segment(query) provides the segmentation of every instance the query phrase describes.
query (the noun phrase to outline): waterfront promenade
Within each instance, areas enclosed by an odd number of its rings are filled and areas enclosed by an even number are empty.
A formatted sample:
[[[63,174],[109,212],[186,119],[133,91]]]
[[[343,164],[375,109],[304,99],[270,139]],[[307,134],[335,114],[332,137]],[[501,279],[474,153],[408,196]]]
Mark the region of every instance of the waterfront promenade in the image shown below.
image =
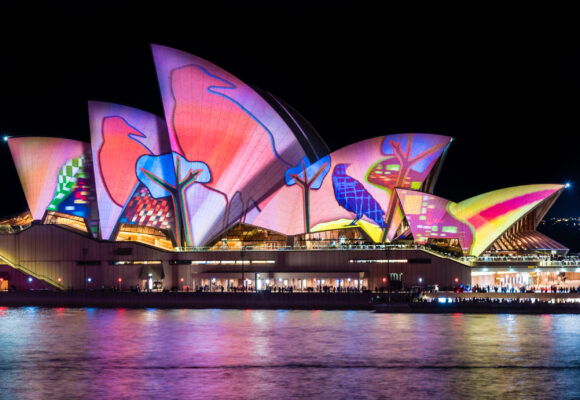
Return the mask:
[[[276,293],[260,292],[256,293],[184,292],[157,292],[152,293],[97,291],[70,291],[66,292],[40,291],[12,291],[0,293],[0,307],[19,307],[26,306],[59,307],[137,308],[198,309],[273,309],[336,310],[373,310],[390,313],[503,313],[526,314],[561,313],[580,314],[580,293],[461,293],[447,292],[427,293],[418,298],[407,292],[391,293],[390,302],[388,293]]]
[[[371,298],[377,296],[370,293],[273,293],[261,292],[257,293],[181,292],[166,292],[152,293],[93,291],[76,291],[64,292],[42,291],[12,291],[10,292],[0,292],[0,306],[34,306],[57,307],[91,307],[114,308],[118,307],[135,308],[190,308],[194,309],[209,308],[236,309],[315,309],[338,310],[350,309],[357,310],[368,310],[373,308],[370,302]]]

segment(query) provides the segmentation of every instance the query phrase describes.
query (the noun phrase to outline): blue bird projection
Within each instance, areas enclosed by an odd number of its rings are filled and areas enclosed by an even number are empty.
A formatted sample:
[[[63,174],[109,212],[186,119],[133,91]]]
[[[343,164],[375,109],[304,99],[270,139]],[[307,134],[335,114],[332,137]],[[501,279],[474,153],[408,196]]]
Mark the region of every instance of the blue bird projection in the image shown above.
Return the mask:
[[[334,167],[332,178],[335,197],[339,205],[349,211],[356,214],[356,218],[349,224],[353,225],[365,215],[376,223],[382,228],[387,228],[384,219],[385,213],[379,204],[359,181],[347,175],[346,169],[351,164],[339,164]]]

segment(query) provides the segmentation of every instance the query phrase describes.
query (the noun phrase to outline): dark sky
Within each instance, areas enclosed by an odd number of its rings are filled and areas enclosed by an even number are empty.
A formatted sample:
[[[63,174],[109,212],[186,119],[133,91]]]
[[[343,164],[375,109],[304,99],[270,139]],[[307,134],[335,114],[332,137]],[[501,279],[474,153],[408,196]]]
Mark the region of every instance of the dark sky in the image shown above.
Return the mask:
[[[314,126],[332,150],[369,137],[402,132],[427,132],[455,136],[434,193],[458,201],[488,191],[518,184],[571,182],[576,185],[561,196],[550,214],[580,216],[580,157],[578,153],[580,122],[580,52],[574,42],[575,28],[550,10],[419,9],[374,8],[361,1],[335,1],[331,2],[311,1],[285,2],[157,2],[59,2],[42,5],[26,2],[3,6],[0,33],[0,134],[19,136],[56,136],[90,141],[86,101],[92,99],[124,104],[163,115],[149,42],[182,49],[215,63],[251,85],[262,88],[287,101]],[[0,215],[11,215],[27,208],[7,146],[0,143],[0,160],[5,183],[0,200]]]

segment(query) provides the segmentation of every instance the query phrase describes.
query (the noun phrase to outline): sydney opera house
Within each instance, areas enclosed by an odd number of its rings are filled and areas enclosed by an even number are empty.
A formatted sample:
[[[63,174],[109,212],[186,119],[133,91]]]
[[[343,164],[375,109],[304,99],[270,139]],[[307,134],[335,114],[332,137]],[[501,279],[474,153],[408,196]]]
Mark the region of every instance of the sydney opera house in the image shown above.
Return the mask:
[[[252,88],[228,72],[200,58],[171,48],[154,45],[152,49],[165,113],[165,119],[124,105],[89,101],[90,142],[44,137],[13,137],[7,139],[30,212],[0,222],[0,289],[17,288],[93,289],[114,287],[159,290],[237,290],[244,287],[254,290],[291,286],[295,290],[309,290],[323,286],[375,290],[395,281],[406,286],[433,285],[449,287],[479,282],[521,284],[538,279],[545,256],[566,255],[568,249],[535,229],[565,186],[557,184],[537,184],[499,189],[457,203],[432,194],[452,137],[423,133],[403,133],[364,140],[332,152],[314,130],[291,106],[265,91]],[[501,257],[512,259],[508,270]]]

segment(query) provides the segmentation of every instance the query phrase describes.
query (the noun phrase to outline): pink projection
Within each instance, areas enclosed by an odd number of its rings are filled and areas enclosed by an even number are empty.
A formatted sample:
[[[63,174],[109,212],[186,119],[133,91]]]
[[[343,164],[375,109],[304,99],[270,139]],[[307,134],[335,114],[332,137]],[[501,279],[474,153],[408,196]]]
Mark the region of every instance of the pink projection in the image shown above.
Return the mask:
[[[94,173],[99,209],[101,239],[110,239],[123,209],[138,186],[139,182],[135,173],[135,166],[140,156],[170,151],[167,144],[167,134],[164,122],[157,117],[146,112],[125,106],[100,102],[89,102],[89,112]]]
[[[546,184],[520,186],[502,189],[490,192],[456,203],[428,194],[410,190],[397,189],[397,193],[416,242],[425,244],[429,238],[453,238],[458,239],[464,253],[477,256],[484,252],[495,240],[521,218],[545,201],[563,190],[564,185],[553,185]]]
[[[302,199],[303,195],[298,185],[284,187],[277,193],[260,204],[262,212],[252,223],[256,225],[287,234],[300,234],[306,232],[305,216],[308,216],[311,232],[360,226],[377,242],[385,240],[387,232],[391,232],[389,238],[391,239],[402,219],[400,207],[392,194],[396,186],[418,188],[422,187],[451,140],[451,137],[428,134],[398,134],[365,140],[348,146],[330,154],[330,171],[323,181],[319,189],[309,192],[309,210],[305,210]]]
[[[403,208],[404,214],[407,219],[413,235],[414,241],[420,244],[426,244],[429,238],[450,239],[458,239],[460,245],[464,254],[468,254],[473,242],[473,235],[472,228],[468,223],[458,220],[447,211],[447,207],[451,202],[445,199],[429,194],[411,190],[397,189],[397,193]]]
[[[54,196],[57,189],[58,177],[61,168],[70,160],[80,157],[89,151],[89,145],[80,141],[56,138],[32,137],[21,138],[10,138],[8,142],[30,211],[35,220],[41,220],[46,210]]]
[[[190,231],[189,236],[194,246],[202,245],[235,222],[244,220],[245,214],[256,215],[260,211],[255,205],[260,203],[283,185],[286,171],[306,156],[291,130],[273,108],[251,88],[226,71],[198,57],[173,49],[157,45],[152,46],[168,127],[171,150],[188,162],[202,162],[209,168],[210,180],[189,186],[184,193]]]

